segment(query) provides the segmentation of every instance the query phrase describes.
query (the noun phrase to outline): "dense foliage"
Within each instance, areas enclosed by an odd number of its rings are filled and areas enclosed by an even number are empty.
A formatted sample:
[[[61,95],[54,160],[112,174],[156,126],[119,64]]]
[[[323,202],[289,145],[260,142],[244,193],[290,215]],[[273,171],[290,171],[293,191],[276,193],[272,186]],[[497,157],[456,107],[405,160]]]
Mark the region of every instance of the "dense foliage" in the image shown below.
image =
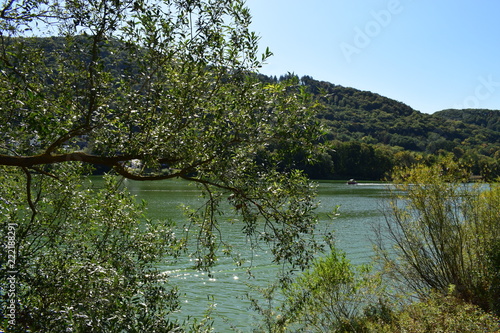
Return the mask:
[[[196,268],[209,270],[223,254],[236,255],[221,229],[220,206],[234,211],[242,223],[242,231],[253,247],[267,245],[274,262],[282,265],[283,281],[289,272],[306,267],[323,246],[315,240],[315,186],[284,157],[300,153],[307,159],[313,156],[321,129],[314,115],[314,104],[296,79],[271,84],[259,81],[254,74],[270,54],[258,55],[258,37],[248,29],[252,18],[242,1],[163,0],[89,1],[5,0],[0,2],[0,157],[2,188],[0,198],[1,220],[0,237],[12,247],[1,253],[1,329],[38,331],[123,332],[165,331],[180,326],[167,316],[178,306],[175,288],[166,286],[168,279],[153,269],[160,263],[168,265],[167,258],[181,254],[191,259]],[[111,181],[106,189],[85,188],[84,177],[90,171],[85,166],[104,166],[115,175],[141,181],[180,178],[199,185],[204,194],[202,205],[189,210],[188,236],[194,238],[195,246],[188,249],[186,240],[171,238],[170,221],[145,222],[138,206]]]
[[[441,118],[464,122],[464,123],[477,125],[496,132],[500,131],[500,111],[496,110],[480,109],[467,109],[463,110],[449,109],[436,112],[434,115],[441,117]]]
[[[374,93],[341,86],[304,76],[299,81],[321,106],[318,116],[327,130],[323,139],[331,149],[318,157],[318,163],[313,167],[307,166],[303,167],[311,177],[319,179],[331,178],[344,179],[353,178],[378,180],[388,175],[394,166],[407,166],[413,160],[425,160],[430,164],[434,163],[439,155],[453,154],[456,159],[471,166],[472,173],[489,180],[500,176],[500,131],[497,125],[500,111],[490,110],[447,110],[430,114],[422,113],[405,104]],[[261,78],[270,82],[277,82],[287,79],[294,75],[290,74],[279,78],[265,77]]]
[[[468,170],[450,161],[441,161],[437,165],[398,170],[394,177],[394,190],[387,214],[387,230],[383,233],[393,247],[388,249],[380,241],[381,254],[393,277],[417,295],[425,296],[430,289],[444,294],[453,285],[453,294],[460,299],[478,306],[484,310],[500,314],[500,255],[500,219],[497,207],[500,203],[500,188],[496,185],[466,183],[468,176]]]
[[[284,290],[284,296],[273,298],[272,289],[264,293],[268,301],[273,299],[274,307],[263,307],[256,303],[255,308],[263,317],[262,332],[354,332],[358,333],[399,332],[500,332],[500,242],[498,206],[500,198],[500,190],[498,185],[464,183],[470,171],[447,158],[432,166],[422,165],[395,170],[393,177],[395,183],[390,186],[391,194],[386,200],[387,207],[385,229],[378,229],[378,239],[375,243],[378,255],[372,267],[368,266],[354,267],[335,246],[329,256],[317,258],[312,268],[300,275]]]
[[[10,238],[12,246],[1,246],[2,268],[0,272],[2,315],[1,327],[8,328],[8,332],[62,332],[70,330],[76,332],[168,332],[179,326],[168,319],[168,315],[179,308],[176,289],[167,283],[168,278],[155,268],[157,263],[177,256],[181,241],[176,240],[171,225],[143,219],[141,206],[132,196],[120,189],[114,178],[108,177],[104,188],[97,188],[81,177],[82,165],[74,163],[55,166],[51,172],[58,175],[57,179],[11,167],[2,167],[0,175],[2,186],[0,190],[2,222],[1,239]]]
[[[381,281],[375,276],[371,276],[371,271],[369,266],[354,267],[340,250],[335,250],[328,256],[317,260],[312,269],[299,276],[285,291],[286,300],[282,309],[282,315],[276,326],[290,331],[307,332],[330,332],[357,331],[358,325],[354,324],[366,305],[376,303]]]
[[[453,295],[453,288],[446,294],[431,292],[417,300],[410,300],[406,297],[390,295],[386,292],[391,288],[384,289],[378,277],[367,274],[366,267],[361,270],[354,267],[341,255],[332,253],[329,257],[319,260],[312,269],[299,277],[285,300],[279,306],[271,311],[259,308],[265,318],[263,327],[253,331],[278,333],[293,332],[313,332],[392,333],[408,332],[416,333],[464,332],[471,333],[482,332],[489,333],[500,332],[500,318],[492,313],[484,310]]]

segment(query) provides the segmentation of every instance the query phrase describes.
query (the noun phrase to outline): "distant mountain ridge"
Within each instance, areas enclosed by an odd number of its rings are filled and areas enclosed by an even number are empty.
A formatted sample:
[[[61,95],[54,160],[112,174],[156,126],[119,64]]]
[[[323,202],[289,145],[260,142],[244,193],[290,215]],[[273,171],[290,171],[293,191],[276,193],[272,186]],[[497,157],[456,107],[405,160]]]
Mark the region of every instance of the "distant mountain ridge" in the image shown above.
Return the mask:
[[[301,81],[316,98],[324,104],[325,108],[317,115],[323,120],[330,130],[329,139],[343,141],[358,140],[375,144],[384,144],[392,146],[399,146],[409,150],[424,152],[435,153],[437,149],[445,149],[451,151],[454,146],[465,145],[464,141],[480,137],[481,143],[491,144],[495,143],[500,144],[500,110],[447,110],[429,114],[420,112],[403,103],[375,93],[345,87],[322,81],[317,81],[309,77],[303,77]]]
[[[387,175],[394,166],[411,163],[412,161],[426,159],[431,163],[436,155],[451,154],[473,167],[473,173],[488,176],[485,170],[492,175],[500,176],[500,110],[444,110],[431,114],[419,112],[404,103],[375,93],[316,80],[309,76],[304,76],[300,79],[293,74],[288,74],[279,78],[256,74],[264,82],[274,83],[293,75],[320,106],[317,116],[324,124],[326,132],[322,141],[332,148],[324,155],[316,166],[301,165],[301,156],[292,156],[290,160],[296,160],[296,166],[305,170],[312,178],[348,178],[379,179]],[[70,46],[74,51],[86,38],[76,37],[73,43],[66,45],[64,39],[60,37],[27,39],[25,43],[34,43],[43,50],[48,62],[54,62],[50,55],[59,52],[66,52]],[[136,59],[130,59],[119,53],[105,52],[101,56],[105,58],[112,75],[120,75],[124,70],[131,76],[136,72]],[[109,43],[122,43],[114,40]]]
[[[430,114],[423,113],[412,108],[404,103],[375,93],[342,86],[304,76],[299,81],[322,107],[317,116],[324,124],[327,130],[324,140],[332,149],[327,156],[323,156],[319,165],[311,169],[305,168],[313,178],[333,178],[348,179],[354,177],[365,179],[380,179],[386,176],[394,166],[411,164],[419,160],[434,163],[440,155],[450,154],[465,164],[470,165],[473,173],[487,179],[493,179],[500,176],[500,110],[444,110]],[[280,80],[275,78],[267,78],[271,80]]]
[[[440,111],[434,113],[434,115],[447,119],[458,121],[461,121],[465,123],[479,126],[495,131],[500,131],[500,110],[480,109],[464,109],[460,110],[456,109],[448,109]]]

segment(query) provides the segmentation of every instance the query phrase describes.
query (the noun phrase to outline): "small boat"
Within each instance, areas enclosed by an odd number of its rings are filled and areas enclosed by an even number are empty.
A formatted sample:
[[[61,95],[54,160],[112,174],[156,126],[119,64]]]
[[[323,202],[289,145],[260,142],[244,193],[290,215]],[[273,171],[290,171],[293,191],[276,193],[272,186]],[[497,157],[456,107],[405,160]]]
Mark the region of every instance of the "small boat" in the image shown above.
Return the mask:
[[[347,181],[347,185],[356,185],[358,184],[357,181],[353,180],[355,179],[349,179],[351,180]]]

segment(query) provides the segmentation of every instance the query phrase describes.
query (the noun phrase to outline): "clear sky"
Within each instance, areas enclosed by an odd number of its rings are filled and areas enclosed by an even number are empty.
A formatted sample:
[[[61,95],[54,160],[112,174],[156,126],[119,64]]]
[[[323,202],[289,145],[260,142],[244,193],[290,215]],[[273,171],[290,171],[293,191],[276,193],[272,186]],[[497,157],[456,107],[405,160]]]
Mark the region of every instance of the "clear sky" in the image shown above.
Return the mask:
[[[316,79],[348,87],[371,91],[405,103],[417,110],[428,113],[450,108],[477,108],[500,109],[500,0],[265,0],[247,0],[246,5],[250,8],[253,18],[252,29],[260,35],[262,48],[268,46],[274,55],[261,70],[263,74],[279,76],[291,71],[300,76],[309,75]]]

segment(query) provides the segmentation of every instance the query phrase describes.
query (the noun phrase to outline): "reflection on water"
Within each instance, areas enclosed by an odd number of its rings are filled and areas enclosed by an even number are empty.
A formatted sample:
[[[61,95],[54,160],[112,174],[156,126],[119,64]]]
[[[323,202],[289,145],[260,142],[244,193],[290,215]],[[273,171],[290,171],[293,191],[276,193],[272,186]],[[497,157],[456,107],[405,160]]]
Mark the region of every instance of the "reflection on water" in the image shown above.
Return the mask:
[[[188,316],[201,317],[211,302],[206,295],[213,295],[215,304],[215,319],[216,331],[230,331],[228,322],[245,332],[250,332],[256,315],[249,309],[250,304],[244,296],[249,291],[247,283],[263,287],[273,280],[278,267],[270,262],[270,257],[265,248],[249,252],[250,244],[241,231],[242,226],[229,212],[228,216],[222,216],[223,225],[221,227],[224,235],[248,261],[241,267],[236,267],[231,258],[221,257],[212,274],[196,271],[191,268],[193,263],[188,260],[166,265],[160,268],[169,276],[169,282],[178,287],[182,297],[182,309],[178,315],[181,320]],[[370,240],[373,234],[372,228],[382,221],[382,199],[388,194],[385,185],[381,183],[360,183],[356,185],[348,185],[344,182],[320,181],[318,189],[320,204],[318,211],[320,222],[319,231],[335,231],[337,247],[344,251],[353,264],[369,263],[373,252]],[[149,218],[160,220],[173,220],[180,229],[188,220],[183,214],[180,205],[189,205],[196,207],[203,203],[199,190],[195,185],[179,180],[173,180],[149,182],[140,182],[127,180],[123,183],[137,198],[148,202],[147,214]],[[339,215],[332,220],[331,213],[339,205]],[[250,267],[252,278],[247,272]],[[220,318],[227,318],[226,322]]]

